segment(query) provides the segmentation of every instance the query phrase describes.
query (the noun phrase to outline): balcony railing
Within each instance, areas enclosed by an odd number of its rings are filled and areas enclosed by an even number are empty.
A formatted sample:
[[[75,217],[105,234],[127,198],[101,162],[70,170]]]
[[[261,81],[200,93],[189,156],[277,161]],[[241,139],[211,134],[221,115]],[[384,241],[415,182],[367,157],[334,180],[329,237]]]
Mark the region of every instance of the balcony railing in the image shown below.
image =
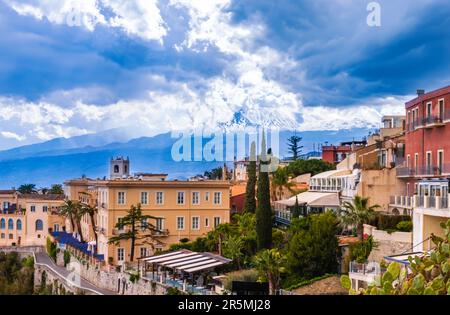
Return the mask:
[[[397,177],[404,177],[427,176],[441,176],[445,174],[450,174],[450,164],[445,164],[441,166],[430,166],[408,167],[398,167],[397,170]]]
[[[422,122],[423,126],[430,126],[443,124],[444,119],[443,115],[431,115],[422,119]]]
[[[161,229],[163,230],[154,231],[152,234],[152,236],[157,237],[164,237],[169,235],[169,230],[167,229]]]

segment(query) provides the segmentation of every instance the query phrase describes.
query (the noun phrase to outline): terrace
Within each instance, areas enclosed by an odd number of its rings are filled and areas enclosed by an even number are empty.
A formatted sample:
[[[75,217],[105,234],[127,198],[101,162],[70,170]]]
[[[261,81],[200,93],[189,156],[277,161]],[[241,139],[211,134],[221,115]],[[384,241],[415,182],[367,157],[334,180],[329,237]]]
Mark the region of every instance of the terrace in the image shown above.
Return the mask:
[[[92,250],[94,246],[89,243],[81,242],[76,238],[72,234],[64,232],[53,232],[51,234],[55,240],[60,246],[64,247],[68,246],[86,255],[95,259],[100,262],[104,262],[104,256],[96,253]]]
[[[165,284],[171,287],[176,288],[183,292],[202,295],[210,295],[214,294],[215,283],[206,281],[213,276],[214,269],[230,264],[231,260],[220,256],[209,253],[199,253],[186,250],[181,250],[165,254],[138,259],[138,268],[140,269],[144,279]]]

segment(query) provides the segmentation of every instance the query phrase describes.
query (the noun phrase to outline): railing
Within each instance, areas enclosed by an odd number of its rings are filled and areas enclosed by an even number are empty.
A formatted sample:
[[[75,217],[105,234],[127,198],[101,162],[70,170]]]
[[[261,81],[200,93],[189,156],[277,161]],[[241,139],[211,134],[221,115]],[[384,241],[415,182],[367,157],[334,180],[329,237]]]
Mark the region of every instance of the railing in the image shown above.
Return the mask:
[[[159,236],[167,236],[169,235],[169,231],[168,229],[165,229],[161,230],[157,230],[153,232],[152,236],[158,237]]]
[[[374,275],[372,276],[381,275],[384,271],[385,273],[385,269],[380,267],[379,263],[375,262],[370,262],[361,264],[354,261],[353,260],[350,264],[349,269],[349,273],[359,274],[364,275]]]
[[[399,167],[396,169],[397,177],[403,177],[426,176],[441,176],[444,174],[450,174],[450,164],[444,164],[446,165],[438,166],[430,166],[408,167]]]
[[[422,119],[422,122],[424,126],[436,124],[442,124],[443,122],[443,117],[438,115],[431,115]]]
[[[413,200],[412,202],[413,197],[409,196],[390,196],[390,204],[391,206],[408,208],[412,208],[413,204]]]

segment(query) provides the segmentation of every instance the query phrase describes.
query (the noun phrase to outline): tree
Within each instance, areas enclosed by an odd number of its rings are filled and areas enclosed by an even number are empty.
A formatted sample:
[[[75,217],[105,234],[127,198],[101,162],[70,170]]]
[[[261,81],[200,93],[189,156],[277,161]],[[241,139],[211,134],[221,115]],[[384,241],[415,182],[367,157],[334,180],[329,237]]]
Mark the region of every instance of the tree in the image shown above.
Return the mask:
[[[216,167],[218,168],[215,168],[210,171],[206,171],[204,172],[204,176],[211,180],[218,180],[222,179],[222,177],[223,169],[220,167]]]
[[[234,236],[232,236],[227,239],[224,244],[224,256],[233,260],[237,265],[239,270],[240,268],[241,270],[241,260],[243,256],[242,250],[244,249],[244,243],[242,237],[238,235]]]
[[[49,194],[60,195],[64,195],[64,193],[63,186],[59,184],[55,184],[51,186],[51,187],[48,191]]]
[[[268,166],[271,161],[267,158],[266,149],[265,135],[263,131],[261,150],[261,154],[259,166],[258,187],[257,193],[258,199],[258,203],[256,211],[256,221],[257,243],[258,250],[271,248],[272,242],[272,211],[270,201],[270,184],[268,170]]]
[[[292,176],[297,177],[297,176],[310,173],[313,176],[318,174],[324,172],[337,169],[335,165],[321,160],[296,160],[288,165],[285,170]]]
[[[288,152],[292,154],[292,159],[294,160],[298,160],[300,156],[303,146],[300,145],[302,138],[295,135],[294,135],[287,139],[288,143]]]
[[[88,215],[90,219],[91,224],[93,231],[94,236],[96,244],[95,251],[97,251],[98,247],[98,236],[96,232],[96,228],[95,215],[96,215],[98,211],[97,207],[88,205],[87,204],[83,204],[80,209],[80,216]]]
[[[59,213],[59,215],[64,217],[69,220],[73,232],[78,229],[78,224],[76,224],[77,216],[81,207],[81,205],[79,202],[70,200],[66,200],[61,207]]]
[[[443,228],[445,237],[442,238],[432,234],[431,239],[436,248],[429,254],[425,254],[421,256],[409,257],[409,269],[412,271],[408,275],[407,268],[403,267],[397,262],[393,262],[388,265],[387,270],[380,279],[366,289],[361,289],[358,291],[351,289],[351,282],[348,276],[341,276],[341,283],[344,288],[348,289],[350,294],[383,295],[450,295],[450,219],[446,222],[441,223],[441,228]]]
[[[18,188],[18,192],[22,194],[31,194],[36,193],[36,185],[34,184],[23,184]]]
[[[344,227],[352,226],[356,226],[359,239],[361,241],[363,240],[363,236],[364,224],[368,223],[375,217],[376,213],[376,209],[381,207],[378,205],[368,206],[369,202],[369,198],[364,198],[360,196],[355,196],[352,202],[344,202],[343,207],[340,212],[341,225]]]
[[[136,245],[142,245],[137,243],[137,241],[141,240],[145,243],[147,243],[149,239],[153,240],[155,233],[162,232],[153,225],[147,221],[152,220],[160,219],[153,216],[143,214],[141,208],[141,204],[137,204],[137,206],[132,205],[128,211],[127,215],[120,220],[115,226],[118,230],[123,230],[123,232],[116,236],[111,237],[107,243],[112,244],[118,245],[122,241],[131,240],[130,261],[134,261],[135,249]]]
[[[249,164],[247,167],[247,180],[246,193],[244,205],[244,212],[255,213],[256,211],[256,184],[257,180],[256,175],[256,145],[253,141],[251,145],[250,155],[250,159]]]
[[[338,221],[335,215],[331,212],[327,212],[322,214],[311,215],[303,218],[293,220],[288,231],[288,243],[286,248],[287,268],[290,277],[297,281],[317,277],[329,273],[336,273],[338,265],[339,249],[337,237],[336,238]]]
[[[298,218],[302,215],[300,206],[299,205],[298,198],[296,195],[296,200],[294,206],[292,210],[292,219],[294,219]]]
[[[282,198],[283,189],[286,189],[292,193],[294,193],[295,192],[293,188],[294,187],[294,183],[290,182],[290,177],[288,172],[286,168],[280,167],[272,174],[272,181],[273,199],[274,201],[279,200],[283,199]],[[278,198],[277,195],[277,189],[278,191]]]
[[[280,285],[281,274],[285,272],[285,259],[283,255],[276,249],[265,249],[257,254],[254,258],[255,267],[258,272],[260,276],[260,280],[264,281],[268,281],[269,285],[269,294],[276,295]]]

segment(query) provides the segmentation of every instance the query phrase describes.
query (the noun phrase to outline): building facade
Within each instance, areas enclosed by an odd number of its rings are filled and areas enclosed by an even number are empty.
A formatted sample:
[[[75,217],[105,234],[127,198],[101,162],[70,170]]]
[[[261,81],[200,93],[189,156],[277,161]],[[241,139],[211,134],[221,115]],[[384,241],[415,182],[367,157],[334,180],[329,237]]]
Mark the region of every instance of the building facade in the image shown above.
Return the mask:
[[[450,159],[450,86],[426,93],[420,89],[416,98],[406,103],[406,131],[405,140],[406,144],[405,161],[403,165],[397,169],[397,177],[405,182],[406,190],[403,195],[395,196],[395,202],[413,208],[414,242],[418,251],[430,249],[431,244],[429,240],[430,234],[443,235],[443,230],[439,227],[440,222],[446,221],[450,216],[448,201],[449,195]]]
[[[0,202],[1,206],[0,217],[0,246],[45,246],[47,237],[54,231],[62,231],[65,227],[65,222],[58,214],[59,209],[64,201],[64,195],[21,194],[14,190],[0,191]]]
[[[160,232],[143,242],[139,241],[134,253],[136,258],[151,255],[156,251],[168,249],[170,245],[178,243],[185,239],[191,241],[212,231],[218,224],[230,222],[230,185],[228,181],[169,181],[162,174],[139,176],[117,177],[111,174],[110,179],[104,180],[78,179],[67,181],[65,185],[69,199],[96,206],[98,210],[95,221],[95,230],[98,237],[98,254],[103,255],[109,264],[119,265],[130,260],[131,241],[122,241],[118,244],[108,244],[110,238],[125,232],[116,228],[117,223],[125,216],[131,207],[140,204],[143,214],[157,218],[151,222]],[[94,240],[92,223],[86,216],[82,221],[83,238],[86,242]]]

